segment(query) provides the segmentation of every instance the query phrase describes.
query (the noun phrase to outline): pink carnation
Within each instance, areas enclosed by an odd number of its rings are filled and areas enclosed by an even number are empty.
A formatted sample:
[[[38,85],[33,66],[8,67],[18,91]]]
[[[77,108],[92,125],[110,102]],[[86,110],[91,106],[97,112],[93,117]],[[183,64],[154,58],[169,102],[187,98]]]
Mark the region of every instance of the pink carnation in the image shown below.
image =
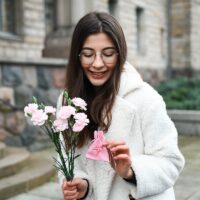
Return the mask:
[[[72,99],[73,104],[78,107],[79,107],[83,110],[87,110],[86,109],[87,104],[86,103],[83,99],[75,97],[75,98]]]
[[[45,106],[45,109],[44,110],[46,114],[51,114],[55,115],[56,111],[56,109],[54,107],[50,106]]]
[[[75,115],[75,111],[76,111],[74,107],[70,106],[65,106],[61,107],[61,108],[58,112],[57,118],[62,119],[60,120],[65,120],[69,118],[70,117],[72,116],[70,115]]]
[[[74,116],[75,120],[75,123],[73,127],[72,128],[74,132],[78,132],[82,131],[85,126],[89,123],[89,119],[88,119],[86,114],[82,113],[78,113]]]
[[[53,124],[53,126],[57,132],[63,131],[67,129],[68,129],[68,124],[66,120],[56,119]]]
[[[29,103],[31,104],[27,104],[29,105],[24,108],[25,115],[27,118],[28,115],[32,115],[34,113],[38,110],[38,105],[34,103]]]
[[[39,110],[35,111],[32,115],[31,120],[33,123],[33,125],[38,125],[39,126],[43,125],[48,118],[47,114],[42,111],[44,110]]]
[[[72,128],[73,131],[76,132],[81,132],[85,126],[86,125],[82,124],[75,123]]]

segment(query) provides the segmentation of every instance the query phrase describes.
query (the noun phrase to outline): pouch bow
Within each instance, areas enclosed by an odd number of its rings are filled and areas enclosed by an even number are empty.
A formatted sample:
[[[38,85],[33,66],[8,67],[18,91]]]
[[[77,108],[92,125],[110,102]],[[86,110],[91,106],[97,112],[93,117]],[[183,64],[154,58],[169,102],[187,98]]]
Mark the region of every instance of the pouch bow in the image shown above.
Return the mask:
[[[94,140],[92,140],[91,144],[86,154],[86,158],[94,160],[100,160],[108,162],[110,162],[109,157],[109,155],[106,147],[103,146],[103,143],[105,139],[103,131],[95,131],[94,134]]]

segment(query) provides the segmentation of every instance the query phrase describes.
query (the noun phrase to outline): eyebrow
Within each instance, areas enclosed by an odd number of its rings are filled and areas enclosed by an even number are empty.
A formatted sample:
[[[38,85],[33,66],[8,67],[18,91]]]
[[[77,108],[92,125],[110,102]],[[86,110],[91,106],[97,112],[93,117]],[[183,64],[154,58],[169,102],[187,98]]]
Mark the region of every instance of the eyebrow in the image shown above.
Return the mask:
[[[113,49],[117,49],[115,47],[111,46],[110,47],[106,47],[101,50]],[[93,50],[94,52],[94,49],[89,47],[83,47],[82,50]]]

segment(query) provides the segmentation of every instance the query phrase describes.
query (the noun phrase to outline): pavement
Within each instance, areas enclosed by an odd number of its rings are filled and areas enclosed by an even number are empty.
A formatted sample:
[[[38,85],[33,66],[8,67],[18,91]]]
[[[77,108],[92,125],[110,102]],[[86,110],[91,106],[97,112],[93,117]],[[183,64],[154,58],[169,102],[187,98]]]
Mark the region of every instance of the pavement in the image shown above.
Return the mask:
[[[189,136],[179,136],[179,146],[185,158],[186,162],[185,168],[183,170],[178,180],[175,185],[175,190],[176,200],[200,200],[200,135],[199,137]],[[63,200],[63,197],[60,186],[57,181],[56,179],[52,179],[52,181],[32,190],[17,196],[13,197],[7,200]],[[48,156],[52,155],[52,149],[47,151],[41,152],[41,155]]]

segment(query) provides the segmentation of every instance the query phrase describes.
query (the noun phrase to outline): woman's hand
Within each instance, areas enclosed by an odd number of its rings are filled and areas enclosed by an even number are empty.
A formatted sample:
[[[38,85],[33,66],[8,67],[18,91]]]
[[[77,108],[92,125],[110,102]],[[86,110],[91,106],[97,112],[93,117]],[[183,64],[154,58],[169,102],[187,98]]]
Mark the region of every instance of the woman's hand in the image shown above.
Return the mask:
[[[63,180],[62,189],[64,197],[64,200],[76,200],[85,196],[86,192],[87,192],[88,184],[86,180],[80,178],[76,178],[71,181],[69,181]]]
[[[112,166],[115,170],[117,174],[123,178],[129,179],[127,178],[129,178],[133,175],[133,171],[131,169],[131,162],[129,148],[127,144],[123,141],[112,141],[110,140],[105,142],[104,146],[107,147],[108,151],[110,151],[111,157],[111,164]]]

